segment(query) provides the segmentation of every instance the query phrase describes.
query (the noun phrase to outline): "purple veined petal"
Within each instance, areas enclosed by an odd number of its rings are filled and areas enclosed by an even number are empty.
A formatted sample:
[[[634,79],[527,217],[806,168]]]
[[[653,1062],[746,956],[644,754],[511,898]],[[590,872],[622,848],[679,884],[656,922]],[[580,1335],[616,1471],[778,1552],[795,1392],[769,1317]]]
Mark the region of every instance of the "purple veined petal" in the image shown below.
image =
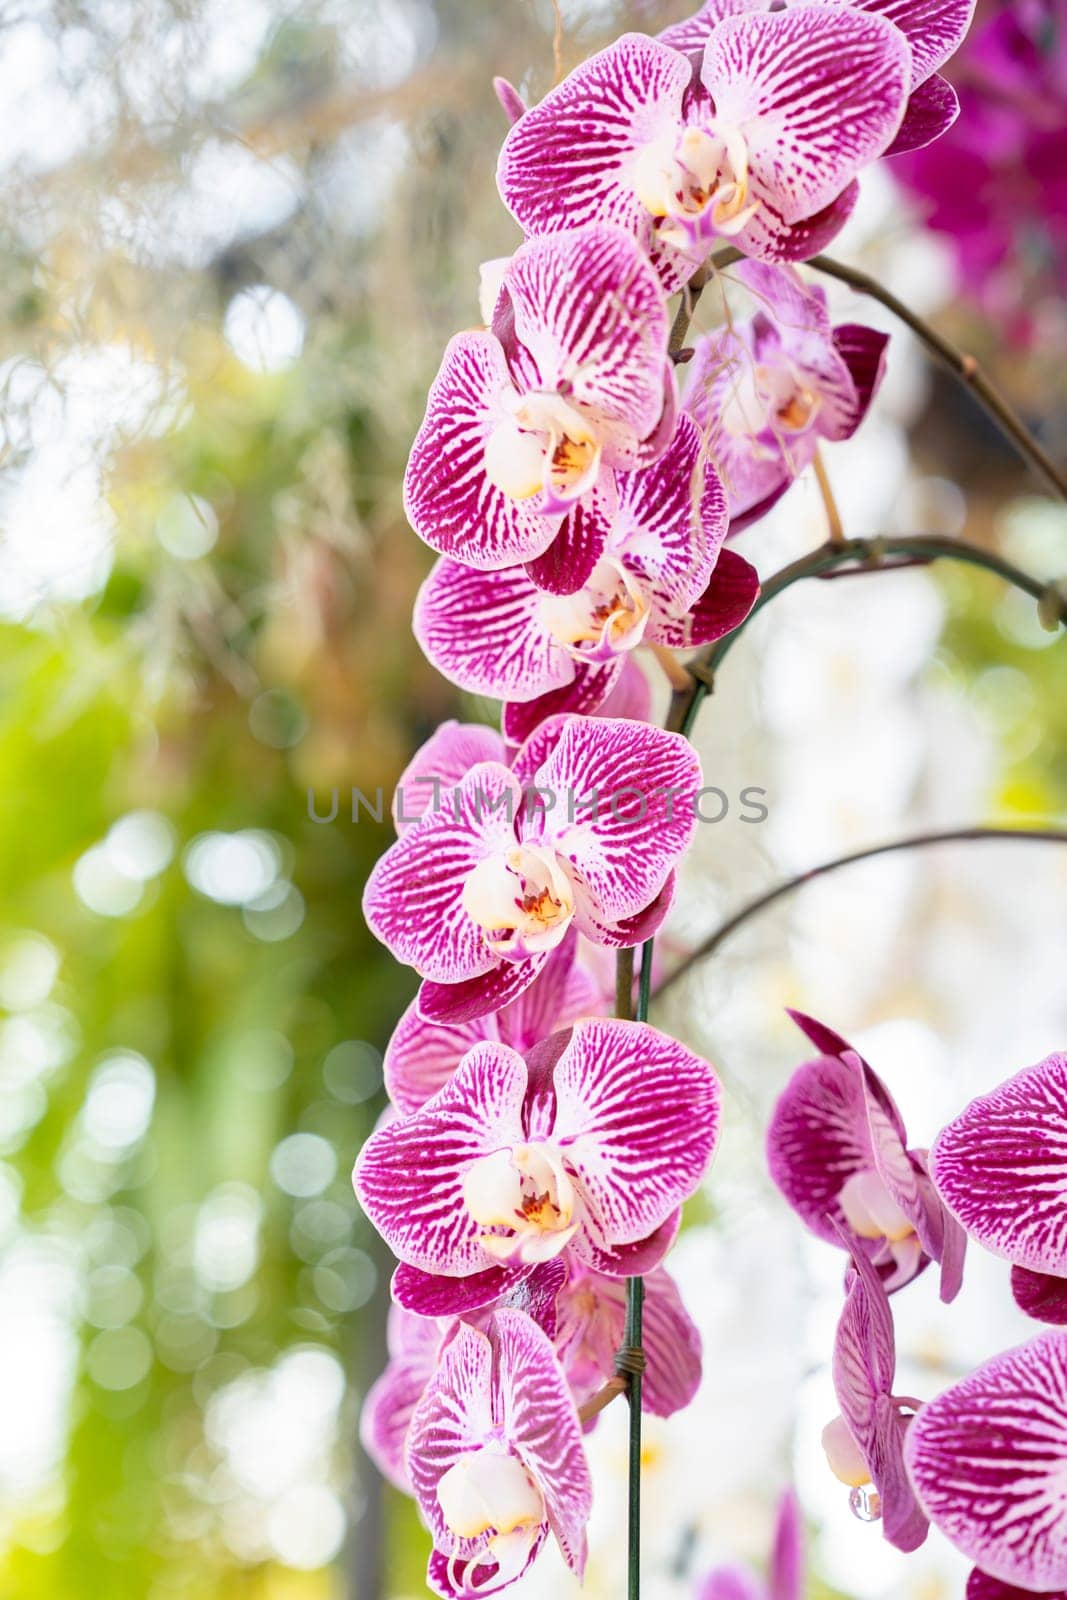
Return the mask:
[[[488,1335],[464,1323],[445,1349],[412,1418],[407,1445],[408,1473],[417,1499],[429,1526],[436,1546],[469,1556],[475,1554],[475,1542],[458,1539],[446,1525],[436,1492],[438,1482],[459,1457],[482,1446],[493,1433],[498,1419],[494,1414],[492,1377],[493,1351]]]
[[[640,915],[656,897],[691,840],[697,824],[693,801],[701,782],[700,762],[691,746],[681,736],[620,719],[572,719],[565,725],[556,748],[540,770],[537,782],[565,799],[544,820],[544,839],[570,864],[588,911],[607,924]]]
[[[517,123],[526,112],[527,107],[519,91],[507,80],[500,76],[495,76],[492,81],[494,91],[502,108],[512,124]]]
[[[391,1292],[395,1304],[419,1318],[432,1319],[457,1317],[468,1319],[478,1312],[494,1306],[517,1292],[523,1281],[534,1269],[527,1267],[494,1266],[467,1277],[457,1278],[428,1273],[401,1262],[394,1271]]]
[[[515,843],[515,816],[522,792],[510,771],[494,762],[475,766],[442,805],[406,830],[374,867],[364,891],[363,910],[369,928],[397,959],[414,967],[421,977],[449,985],[481,977],[496,967],[498,958],[463,905],[463,885],[478,863]]]
[[[418,1111],[373,1133],[361,1150],[353,1177],[356,1195],[367,1216],[401,1261],[433,1275],[459,1277],[484,1271],[495,1263],[480,1241],[485,1230],[466,1207],[463,1181],[475,1163],[499,1150],[525,1142],[523,1112],[528,1080],[523,1058],[506,1046],[487,1042],[473,1047],[446,1085]]]
[[[935,73],[913,90],[909,98],[903,120],[895,138],[885,152],[885,156],[890,157],[926,147],[950,129],[960,114],[960,105],[956,91],[946,78]]]
[[[401,1320],[413,1326],[403,1334],[403,1349],[392,1353],[384,1371],[367,1392],[360,1414],[360,1439],[367,1454],[384,1477],[403,1493],[412,1493],[405,1456],[405,1445],[412,1414],[433,1372],[442,1337],[438,1323],[413,1316],[394,1305],[390,1311],[390,1334],[392,1343],[394,1326]]]
[[[835,348],[848,367],[855,393],[855,409],[848,425],[848,431],[840,437],[851,437],[865,417],[884,376],[889,336],[859,324],[843,324],[834,328],[832,336]]]
[[[784,1491],[780,1500],[769,1573],[768,1600],[802,1600],[805,1570],[805,1551],[804,1530],[799,1504],[795,1493],[791,1488]]]
[[[754,11],[767,11],[770,7],[770,0],[705,0],[705,4],[692,16],[661,31],[657,36],[660,42],[687,55],[702,53],[709,37],[720,21],[727,17]]]
[[[496,1315],[498,1371],[504,1431],[542,1491],[550,1526],[569,1568],[581,1578],[586,1559],[586,1526],[592,1506],[592,1481],[585,1456],[577,1413],[550,1341],[532,1319],[517,1310],[500,1310]]]
[[[583,1243],[583,1263],[604,1276],[624,1279],[633,1276],[647,1276],[660,1266],[675,1241],[680,1227],[681,1211],[679,1206],[662,1225],[646,1238],[631,1244],[618,1245],[608,1249],[600,1249],[587,1235]]]
[[[508,420],[502,399],[513,388],[503,348],[491,332],[471,332],[453,337],[430,391],[426,415],[413,444],[405,476],[405,509],[414,530],[433,550],[484,570],[495,570],[538,557],[549,547],[558,527],[560,516],[539,514],[532,500],[515,500],[491,483],[486,473],[485,454],[487,441],[495,428]]]
[[[728,511],[725,490],[714,468],[702,461],[700,430],[692,417],[683,413],[677,420],[674,438],[656,463],[639,472],[618,474],[619,501],[609,544],[610,553],[639,578],[659,609],[672,610],[690,605],[706,588],[728,528]]]
[[[787,262],[802,262],[825,250],[841,231],[854,209],[859,196],[859,180],[853,180],[831,203],[810,217],[788,224],[768,199],[733,239],[749,256],[768,261]]]
[[[760,586],[758,575],[750,563],[733,551],[727,549],[721,552],[707,588],[686,613],[658,624],[649,634],[654,641],[678,649],[710,643],[733,631],[749,616],[759,596]]]
[[[777,13],[726,18],[712,34],[705,49],[702,78],[715,103],[715,126],[740,131],[748,148],[750,197],[770,204],[785,223],[795,224],[831,205],[866,163],[878,157],[891,141],[901,121],[910,80],[911,53],[900,31],[882,19],[841,6],[822,7],[799,6]]]
[[[593,978],[576,962],[577,930],[570,930],[564,941],[551,952],[539,977],[517,1000],[497,1013],[495,1019],[501,1040],[522,1054],[558,1030],[568,1026],[580,1017],[596,1014],[603,1009],[603,1002]]]
[[[575,919],[579,932],[596,945],[615,950],[634,947],[644,942],[658,932],[673,902],[676,884],[675,873],[671,872],[659,894],[646,908],[632,917],[612,922],[600,920],[578,896]]]
[[[398,834],[431,810],[438,809],[443,795],[456,787],[473,767],[488,761],[506,764],[506,747],[503,738],[489,727],[478,724],[463,724],[451,719],[440,725],[412,759],[398,781],[392,803],[393,820]]]
[[[839,1200],[840,1190],[852,1175],[874,1167],[861,1074],[855,1064],[833,1055],[805,1063],[796,1070],[777,1102],[767,1131],[766,1154],[771,1178],[797,1214],[816,1235],[829,1243],[840,1244],[839,1230],[847,1225]]]
[[[1028,1590],[1051,1591],[1067,1587],[1067,1520],[1064,1516],[1064,1482],[1067,1471],[1067,1334],[1054,1330],[992,1359],[922,1407],[908,1429],[904,1453],[912,1482],[927,1515],[953,1545],[993,1577]]]
[[[537,783],[539,771],[554,750],[569,719],[567,714],[552,714],[542,718],[522,742],[515,752],[511,762],[512,771],[525,790],[529,791]]]
[[[1032,1272],[1014,1265],[1011,1270],[1011,1287],[1016,1304],[1028,1315],[1040,1321],[1059,1326],[1067,1326],[1067,1277]]]
[[[911,48],[912,66],[912,86],[917,87],[930,77],[958,48],[969,28],[975,11],[975,0],[855,0],[865,10],[880,15],[895,25],[905,36]]]
[[[767,425],[767,418],[755,385],[756,356],[752,346],[752,323],[748,322],[701,337],[695,343],[695,354],[688,369],[685,405],[701,430],[704,451],[714,465],[728,496],[732,532],[738,531],[739,519],[757,508],[767,509],[789,486],[814,451],[809,438],[794,439],[789,457],[784,453],[781,437]],[[798,459],[798,443],[803,451],[803,459]]]
[[[1067,1276],[1067,1056],[1056,1054],[1010,1079],[990,1093],[977,1098],[940,1133],[930,1153],[930,1172],[940,1197],[971,1237],[984,1247],[1031,1272]]]
[[[487,574],[442,557],[421,586],[414,604],[413,631],[425,655],[446,678],[468,692],[527,702],[566,686],[574,677],[574,660],[544,625],[541,616],[541,595],[522,565]]]
[[[530,1317],[551,1341],[556,1339],[558,1324],[558,1304],[568,1279],[567,1251],[561,1255],[536,1265],[517,1281],[502,1302],[502,1306],[519,1311]]]
[[[503,706],[502,727],[505,738],[512,742],[527,742],[544,722],[577,715],[588,716],[603,710],[623,671],[626,658],[619,656],[613,660],[590,663],[571,662],[574,672],[572,680],[565,686],[548,692],[528,702],[509,701]]]
[[[527,564],[527,573],[537,588],[551,594],[565,595],[573,593],[584,585],[602,554],[610,532],[611,520],[617,500],[614,473],[607,469],[592,490],[572,507],[563,521],[555,539],[542,556]]]
[[[637,721],[651,721],[652,698],[650,684],[645,674],[632,658],[623,658],[622,668],[614,687],[600,708],[599,714],[604,717]]]
[[[1007,1584],[975,1568],[969,1576],[965,1600],[1067,1600],[1067,1589],[1060,1589],[1038,1593],[1034,1591]]]
[[[644,1024],[590,1018],[576,1023],[568,1045],[554,1068],[556,1114],[553,1135],[580,1190],[586,1213],[584,1229],[574,1238],[573,1249],[581,1258],[587,1231],[601,1249],[642,1241],[663,1224],[677,1207],[696,1190],[716,1146],[721,1123],[721,1092],[712,1068],[675,1041]]]
[[[499,1038],[495,1015],[486,1015],[463,1024],[431,1023],[421,1016],[416,1002],[412,1002],[402,1015],[386,1048],[383,1064],[384,1084],[390,1099],[403,1117],[418,1109],[449,1080],[464,1055],[476,1044]]]
[[[907,1478],[902,1447],[907,1423],[891,1397],[895,1371],[895,1342],[888,1296],[875,1268],[863,1254],[853,1254],[843,1310],[835,1337],[832,1368],[834,1386],[844,1423],[867,1463],[872,1483],[880,1498],[883,1529],[886,1540],[905,1552],[915,1549],[925,1540],[928,1522]]]
[[[686,1310],[676,1283],[665,1269],[657,1268],[646,1277],[644,1307],[644,1341],[647,1348],[647,1366],[642,1385],[642,1407],[654,1415],[667,1417],[689,1405],[696,1395],[702,1377],[702,1349],[699,1331]]]
[[[617,226],[591,225],[528,241],[514,254],[504,282],[512,304],[517,335],[536,362],[544,387],[566,394],[569,401],[593,415],[597,432],[604,438],[607,465],[628,464],[624,440],[631,439],[634,447],[656,430],[663,412],[669,322],[666,297],[651,266],[632,237]],[[610,425],[622,425],[620,435]]]
[[[690,62],[676,52],[642,35],[628,34],[575,69],[510,131],[501,152],[497,176],[502,200],[527,233],[540,234],[600,221],[617,223],[635,235],[647,235],[650,219],[634,189],[633,166],[639,153],[646,145],[675,138],[680,127],[683,97],[691,80]]]
[[[420,1015],[427,1021],[458,1025],[469,1022],[512,1002],[535,980],[547,957],[547,952],[537,952],[523,962],[500,961],[489,972],[469,980],[448,984],[424,980],[417,993],[416,1004]]]

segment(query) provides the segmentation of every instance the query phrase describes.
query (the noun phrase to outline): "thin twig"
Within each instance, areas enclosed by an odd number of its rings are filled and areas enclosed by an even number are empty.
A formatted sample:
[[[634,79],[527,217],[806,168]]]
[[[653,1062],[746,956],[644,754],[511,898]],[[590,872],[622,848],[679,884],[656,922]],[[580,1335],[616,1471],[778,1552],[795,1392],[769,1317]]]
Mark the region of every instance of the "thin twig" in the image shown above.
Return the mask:
[[[578,1417],[583,1424],[591,1420],[609,1405],[614,1399],[627,1392],[629,1380],[625,1376],[617,1375],[605,1383],[599,1391],[578,1408]]]
[[[726,921],[690,953],[682,963],[657,988],[655,998],[659,998],[671,988],[695,965],[712,954],[746,922],[800,887],[848,866],[893,853],[916,850],[947,843],[991,841],[1019,843],[1052,843],[1067,844],[1067,828],[1045,827],[1023,829],[989,825],[979,825],[963,828],[928,832],[858,850],[828,861],[786,880],[752,900]]]
[[[843,543],[845,537],[843,524],[826,468],[820,452],[817,448],[812,463],[814,474],[824,506],[827,520],[829,542],[836,545]]]

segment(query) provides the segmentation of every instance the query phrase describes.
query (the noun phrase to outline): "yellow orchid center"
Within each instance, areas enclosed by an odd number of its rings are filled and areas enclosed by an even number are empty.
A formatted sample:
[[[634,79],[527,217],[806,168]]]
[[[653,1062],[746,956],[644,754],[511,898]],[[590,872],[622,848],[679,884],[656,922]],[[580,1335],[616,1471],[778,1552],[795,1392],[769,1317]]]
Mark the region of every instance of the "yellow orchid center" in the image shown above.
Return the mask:
[[[519,1259],[527,1263],[549,1259],[560,1252],[576,1231],[577,1194],[559,1151],[547,1142],[540,1141],[497,1150],[473,1163],[463,1179],[463,1195],[468,1214],[484,1227],[508,1231],[483,1234],[480,1241],[488,1253],[501,1260]]]

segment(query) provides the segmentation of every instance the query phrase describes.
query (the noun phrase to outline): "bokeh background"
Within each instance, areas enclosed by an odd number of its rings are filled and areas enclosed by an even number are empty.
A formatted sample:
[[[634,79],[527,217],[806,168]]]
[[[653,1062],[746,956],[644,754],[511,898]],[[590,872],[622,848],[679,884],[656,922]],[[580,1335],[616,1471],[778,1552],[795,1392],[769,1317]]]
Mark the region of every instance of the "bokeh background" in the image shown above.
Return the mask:
[[[405,1600],[421,1594],[426,1541],[411,1507],[379,1482],[357,1448],[358,1399],[381,1366],[389,1269],[348,1183],[354,1156],[382,1108],[381,1051],[413,984],[361,927],[359,888],[391,833],[350,798],[389,790],[411,752],[444,716],[491,719],[493,707],[462,700],[422,660],[408,630],[411,600],[429,557],[404,524],[399,487],[407,448],[446,337],[476,320],[477,263],[518,243],[492,183],[504,122],[489,82],[500,71],[537,97],[571,64],[630,25],[655,31],[689,6],[600,0],[8,0],[0,15],[0,1596],[24,1600]],[[857,1039],[890,1082],[921,1145],[965,1099],[1067,1040],[1067,863],[1055,849],[987,845],[891,859],[816,886],[749,928],[665,1005],[660,1019],[716,1060],[730,1093],[724,1150],[690,1213],[674,1264],[706,1338],[706,1384],[690,1413],[648,1430],[646,1534],[649,1600],[681,1600],[717,1560],[764,1560],[775,1495],[794,1478],[811,1525],[811,1596],[959,1596],[964,1566],[937,1537],[906,1563],[853,1518],[820,1457],[817,1434],[834,1409],[826,1370],[841,1262],[804,1238],[765,1180],[759,1149],[770,1101],[803,1050],[782,1009],[798,1003]],[[679,942],[699,936],[756,889],[827,856],[931,823],[1062,820],[1067,810],[1067,645],[1039,627],[1032,605],[982,574],[920,569],[795,589],[757,621],[730,657],[698,737],[708,775],[734,802],[721,824],[700,830],[673,927]],[[1066,456],[1059,77],[1040,84],[1024,43],[967,54],[954,68],[975,127],[930,163],[874,172],[837,254],[878,272],[992,368],[1054,455]],[[849,533],[964,530],[1049,579],[1067,572],[1067,521],[967,400],[899,333],[875,415],[828,463]],[[964,1297],[946,1312],[925,1280],[898,1301],[906,1392],[926,1393],[1021,1334],[999,1264],[975,1258]],[[587,1593],[620,1593],[624,1407],[608,1411],[590,1442],[598,1488]],[[765,574],[825,535],[817,492],[802,482],[743,545]],[[1006,7],[1046,47],[1060,6]],[[572,1592],[548,1556],[522,1585],[528,1597]],[[746,825],[736,798],[747,785],[767,790],[768,820]],[[842,316],[881,319],[847,292],[833,295]],[[707,294],[698,320],[709,326],[723,308]]]

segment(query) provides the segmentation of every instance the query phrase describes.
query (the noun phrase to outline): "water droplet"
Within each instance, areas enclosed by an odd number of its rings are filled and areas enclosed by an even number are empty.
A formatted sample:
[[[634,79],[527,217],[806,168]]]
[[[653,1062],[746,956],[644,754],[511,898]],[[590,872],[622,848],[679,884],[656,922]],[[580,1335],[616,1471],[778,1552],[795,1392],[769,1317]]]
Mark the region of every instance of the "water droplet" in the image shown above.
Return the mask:
[[[881,1502],[879,1494],[869,1486],[852,1487],[849,1497],[849,1506],[854,1516],[863,1523],[872,1523],[881,1519]]]

